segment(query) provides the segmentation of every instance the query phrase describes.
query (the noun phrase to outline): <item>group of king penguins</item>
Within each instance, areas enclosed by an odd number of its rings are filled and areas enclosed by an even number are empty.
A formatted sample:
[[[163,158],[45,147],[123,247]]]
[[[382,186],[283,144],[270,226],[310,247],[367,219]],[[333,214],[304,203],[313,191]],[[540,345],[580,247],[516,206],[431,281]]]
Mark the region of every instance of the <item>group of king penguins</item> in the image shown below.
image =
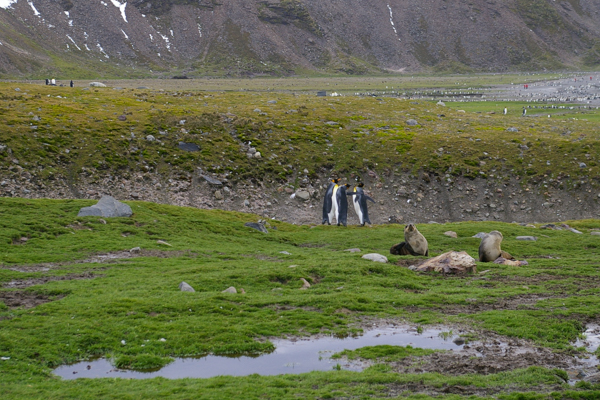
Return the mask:
[[[368,214],[367,200],[376,203],[373,199],[364,193],[364,184],[361,182],[354,187],[353,191],[349,191],[350,184],[339,185],[339,179],[337,178],[331,180],[328,186],[324,197],[323,208],[323,217],[322,224],[331,224],[335,218],[338,226],[341,225],[347,226],[348,201],[346,196],[352,196],[352,201],[361,226],[365,226],[365,223],[371,224]]]

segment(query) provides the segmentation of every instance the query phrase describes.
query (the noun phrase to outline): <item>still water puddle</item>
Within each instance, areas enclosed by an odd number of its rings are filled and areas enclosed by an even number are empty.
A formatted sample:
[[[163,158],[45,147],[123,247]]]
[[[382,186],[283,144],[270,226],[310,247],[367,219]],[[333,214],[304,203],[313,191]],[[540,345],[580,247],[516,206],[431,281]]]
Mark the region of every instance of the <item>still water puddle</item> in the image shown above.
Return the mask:
[[[463,345],[452,342],[458,335],[453,335],[449,329],[425,329],[419,334],[413,328],[403,327],[387,327],[366,331],[363,335],[355,337],[339,338],[329,336],[315,339],[279,340],[272,341],[276,349],[271,353],[253,357],[246,356],[230,357],[209,355],[201,358],[176,358],[175,361],[157,371],[147,372],[117,369],[105,358],[57,367],[53,373],[65,379],[112,377],[140,379],[162,377],[171,379],[188,378],[207,378],[221,375],[242,376],[253,374],[272,375],[331,370],[340,363],[340,368],[346,370],[361,371],[366,366],[360,363],[346,363],[341,360],[332,360],[330,356],[345,349],[352,350],[367,346],[385,345],[406,346],[444,350],[461,350]]]

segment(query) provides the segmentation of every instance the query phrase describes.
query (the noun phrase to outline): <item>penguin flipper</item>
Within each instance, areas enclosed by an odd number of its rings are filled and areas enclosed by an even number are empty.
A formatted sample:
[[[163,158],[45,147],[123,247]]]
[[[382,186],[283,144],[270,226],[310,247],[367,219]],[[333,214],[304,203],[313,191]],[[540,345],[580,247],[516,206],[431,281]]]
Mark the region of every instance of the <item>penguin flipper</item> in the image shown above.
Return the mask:
[[[366,200],[372,201],[370,202],[376,203],[376,201],[372,198],[366,195],[363,196],[367,199]]]

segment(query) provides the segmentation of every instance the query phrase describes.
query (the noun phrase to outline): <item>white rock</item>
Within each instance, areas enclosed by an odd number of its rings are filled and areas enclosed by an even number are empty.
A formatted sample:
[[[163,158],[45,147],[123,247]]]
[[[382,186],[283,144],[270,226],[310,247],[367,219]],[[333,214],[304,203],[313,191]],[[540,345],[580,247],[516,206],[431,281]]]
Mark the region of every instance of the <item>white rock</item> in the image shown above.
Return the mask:
[[[388,261],[387,257],[377,253],[370,253],[363,255],[362,258],[365,259],[377,262],[385,263],[389,262]]]

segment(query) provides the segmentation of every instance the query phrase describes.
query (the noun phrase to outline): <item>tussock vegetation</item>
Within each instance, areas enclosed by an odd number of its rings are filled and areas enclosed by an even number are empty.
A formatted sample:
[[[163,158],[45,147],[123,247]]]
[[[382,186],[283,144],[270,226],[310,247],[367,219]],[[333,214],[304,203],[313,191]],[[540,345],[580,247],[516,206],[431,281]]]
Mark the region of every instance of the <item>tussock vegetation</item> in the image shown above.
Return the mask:
[[[597,186],[599,152],[598,110],[583,108],[545,108],[542,104],[493,102],[459,103],[438,106],[434,102],[402,100],[392,97],[349,96],[329,97],[281,92],[171,91],[99,88],[91,89],[2,84],[0,88],[0,120],[5,127],[1,133],[0,168],[9,174],[19,165],[37,179],[46,180],[58,176],[85,176],[128,175],[133,171],[187,173],[198,167],[227,177],[234,182],[260,177],[265,181],[287,182],[295,171],[309,170],[309,175],[332,173],[360,176],[368,171],[419,173],[423,171],[443,176],[483,177],[501,182],[513,176],[528,183],[565,188],[586,184]],[[180,141],[199,145],[200,151],[190,153],[178,148]],[[250,158],[245,154],[251,146],[261,153],[261,159]],[[522,106],[528,107],[528,117],[521,117]],[[505,105],[510,109],[508,115],[501,115]],[[416,120],[416,125],[407,124],[410,119]]]

